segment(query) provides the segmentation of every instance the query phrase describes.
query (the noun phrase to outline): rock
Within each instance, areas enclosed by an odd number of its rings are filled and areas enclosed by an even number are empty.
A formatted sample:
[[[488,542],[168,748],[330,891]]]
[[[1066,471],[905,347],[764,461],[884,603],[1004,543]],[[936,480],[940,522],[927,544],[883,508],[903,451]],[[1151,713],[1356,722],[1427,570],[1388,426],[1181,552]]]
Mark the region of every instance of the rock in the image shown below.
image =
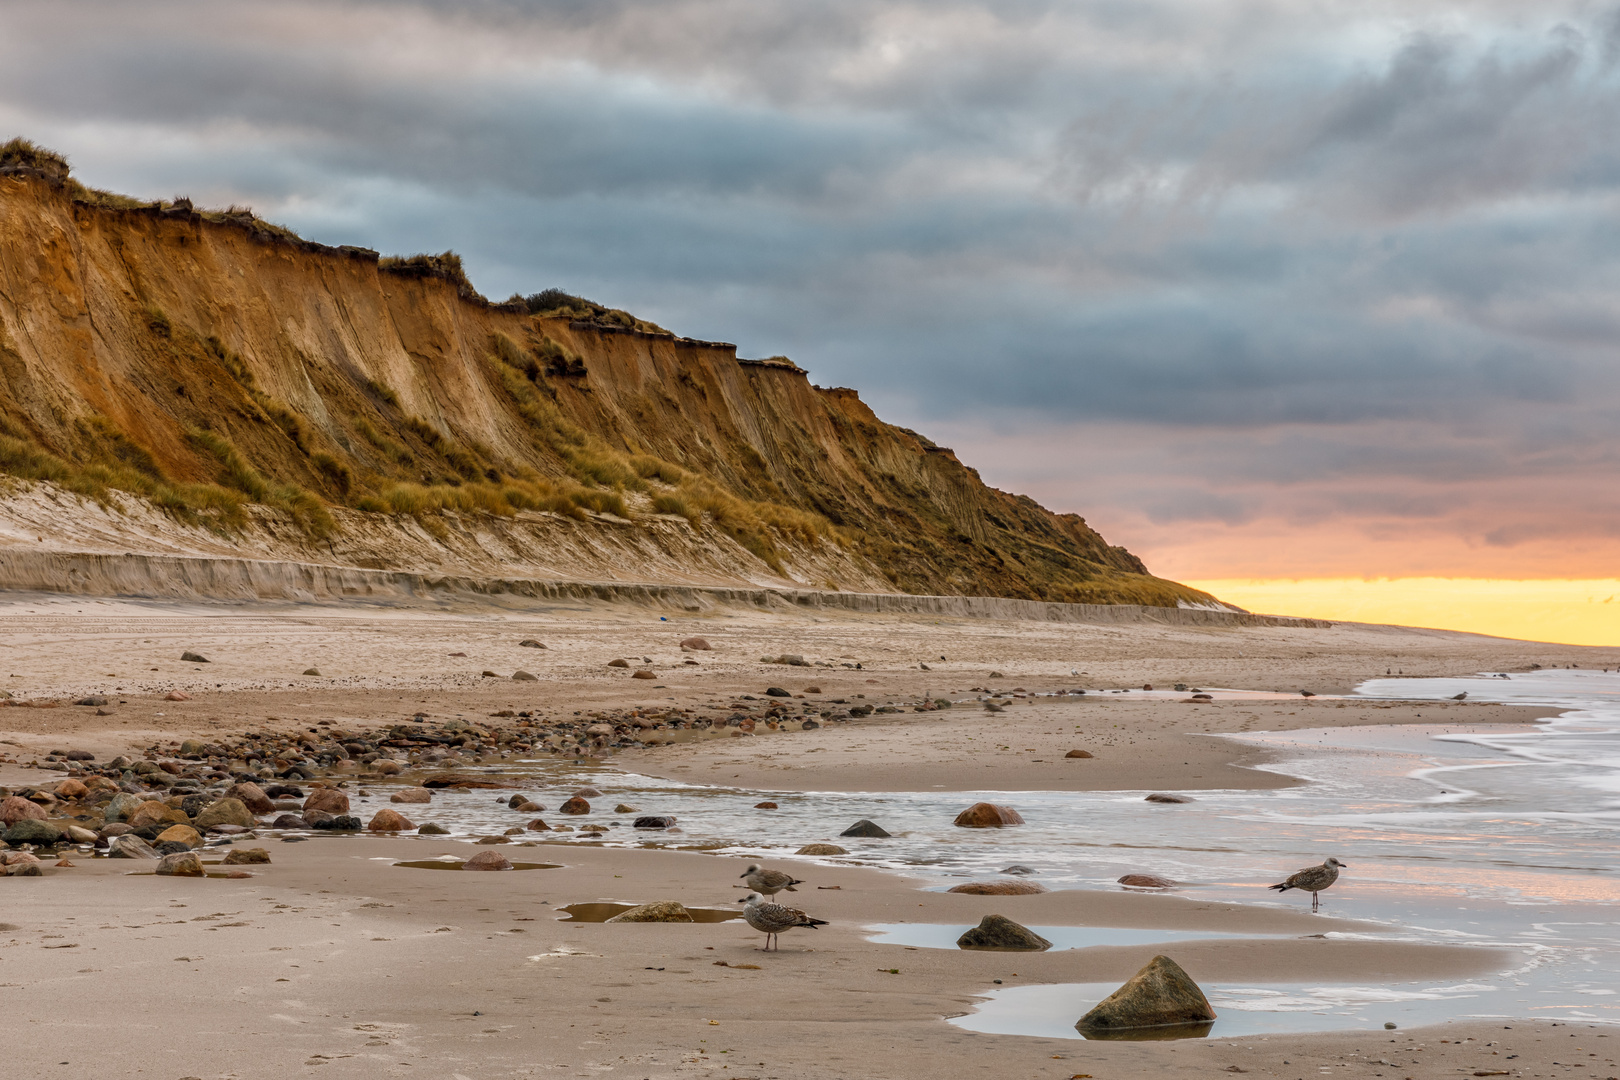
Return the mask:
[[[962,949],[1044,951],[1050,948],[1052,943],[1025,927],[999,914],[991,914],[983,917],[978,926],[969,930],[958,938],[957,945]]]
[[[1045,887],[1033,881],[1007,881],[977,882],[958,885],[948,890],[949,892],[976,895],[1027,895],[1042,894],[1050,891]]]
[[[1144,684],[1142,688],[1145,691],[1151,691],[1154,689],[1152,684]]]
[[[64,857],[55,862],[53,866],[60,868],[74,868],[77,864],[72,863],[70,860]]]
[[[106,825],[98,832],[98,836],[102,838],[109,839],[132,832],[131,827],[126,823],[119,822]]]
[[[7,876],[24,877],[44,877],[42,865],[38,860],[30,860],[7,868]]]
[[[1153,793],[1145,797],[1145,801],[1164,804],[1182,804],[1194,802],[1193,798],[1187,796],[1162,793]]]
[[[44,820],[23,818],[11,825],[4,833],[5,842],[12,845],[25,843],[46,846],[57,844],[62,837],[62,829]]]
[[[48,816],[40,806],[27,799],[13,795],[9,795],[0,802],[0,821],[8,827],[21,820],[43,820]]]
[[[767,809],[772,810],[780,808],[777,803],[773,801],[766,801],[754,805],[754,809]]]
[[[1014,864],[1000,871],[1002,874],[1027,875],[1034,875],[1036,871],[1028,867],[1021,864]]]
[[[514,869],[512,863],[501,853],[491,850],[487,850],[476,854],[462,864],[462,870],[485,871],[491,871],[510,870]]]
[[[474,775],[461,774],[448,772],[431,774],[423,779],[421,786],[430,789],[461,787],[481,789],[497,789],[513,786],[508,782],[501,782]]]
[[[88,695],[75,700],[73,704],[78,706],[99,707],[105,706],[109,703],[106,697],[99,695]]]
[[[593,738],[611,738],[614,734],[614,728],[612,724],[606,723],[590,724],[586,729],[586,735]]]
[[[632,814],[640,812],[636,808],[627,804],[621,803],[614,807],[614,813],[627,814]]]
[[[363,827],[362,823],[358,817],[344,814],[312,823],[315,829],[337,831],[360,831]]]
[[[1181,967],[1168,957],[1159,955],[1078,1021],[1075,1027],[1083,1032],[1092,1029],[1127,1029],[1176,1025],[1208,1024],[1217,1018],[1203,992]]]
[[[637,829],[667,829],[675,826],[677,819],[672,815],[651,815],[637,817],[632,826]]]
[[[847,837],[887,838],[892,835],[868,819],[862,819],[839,835]]]
[[[69,825],[64,830],[64,837],[73,842],[83,844],[93,844],[98,838],[95,832],[76,825]]]
[[[109,823],[125,821],[129,814],[138,808],[144,800],[141,796],[125,792],[121,792],[113,797],[104,810],[104,820]]]
[[[792,697],[791,693],[784,688],[776,687],[769,687],[764,692],[766,696],[775,697]]]
[[[189,850],[162,855],[154,872],[159,875],[170,876],[204,877],[205,873],[200,857],[194,852]]]
[[[300,815],[308,828],[319,828],[334,820],[335,816],[324,811],[316,810],[309,810]]]
[[[244,781],[233,784],[225,790],[223,797],[237,799],[252,814],[266,814],[274,811],[274,805],[258,784]]]
[[[475,843],[481,845],[499,845],[509,843],[509,838],[503,834],[498,836],[487,836],[479,838]]]
[[[90,752],[82,750],[71,750],[66,756],[67,760],[72,761],[86,762],[95,760],[95,755]],[[107,704],[104,700],[101,704]]]
[[[1072,759],[1089,759],[1095,756],[1091,753],[1085,750],[1075,749],[1065,753],[1065,758]]]
[[[109,843],[108,857],[115,858],[154,860],[159,857],[156,851],[144,840],[134,834],[125,834],[115,838]]]
[[[58,782],[53,789],[53,793],[58,799],[67,800],[77,800],[82,798],[90,791],[85,784],[76,779],[70,778]]]
[[[536,818],[528,823],[525,828],[530,831],[551,831],[550,827],[541,819]]]
[[[208,659],[200,654],[192,651],[185,651],[180,658],[182,662],[203,663],[210,663]]]
[[[571,793],[575,796],[586,799],[597,798],[602,797],[602,791],[590,786],[584,786]]]
[[[216,825],[234,825],[246,828],[252,827],[255,823],[253,815],[240,799],[228,797],[212,802],[198,814],[194,822],[197,828],[204,829]]]
[[[652,922],[673,923],[691,923],[695,921],[690,912],[680,902],[670,901],[658,901],[637,906],[605,920],[610,923],[647,923]]]
[[[308,821],[300,815],[289,813],[284,813],[277,816],[271,824],[271,828],[280,830],[287,829],[305,829],[309,827]]]
[[[680,647],[683,651],[709,651],[713,648],[708,641],[701,637],[690,637],[681,640]]]
[[[823,856],[844,855],[849,854],[847,850],[839,846],[822,843],[813,843],[804,846],[797,850],[796,854],[803,855],[816,855]]]
[[[189,850],[203,845],[203,839],[200,833],[190,826],[177,824],[169,827],[159,834],[157,838],[157,843],[171,842],[183,844]]]
[[[524,670],[519,669],[510,677],[515,681],[539,681],[537,676]]]
[[[192,699],[190,695],[182,691],[172,691],[164,695],[162,700],[174,702],[188,701]]]
[[[377,774],[386,776],[391,775],[397,775],[404,771],[400,762],[388,759],[381,759],[373,763],[372,768]]]
[[[524,647],[545,650],[547,646],[535,639],[525,639],[519,643],[520,647]]]
[[[820,694],[823,692],[821,687],[817,685],[806,686],[804,693],[809,694]]]
[[[272,862],[268,853],[264,848],[248,848],[244,849],[234,849],[223,859],[223,865],[266,864]]]
[[[627,668],[630,666],[627,660],[621,658],[609,661],[606,666],[620,668]]]
[[[398,804],[423,804],[432,802],[432,793],[428,789],[419,787],[401,789],[390,796],[390,802]]]
[[[304,802],[302,807],[304,811],[317,810],[336,815],[348,814],[350,806],[348,798],[343,792],[330,788],[317,788],[311,792]]]
[[[645,680],[653,680],[657,678],[656,674],[650,670],[642,669],[634,672],[631,677],[634,679]]]
[[[961,812],[954,820],[954,826],[968,828],[985,828],[1020,825],[1026,823],[1020,814],[1012,808],[986,802],[979,802]]]
[[[559,807],[559,813],[571,815],[582,815],[590,813],[590,806],[587,800],[577,795],[570,798]]]
[[[1126,886],[1140,888],[1168,889],[1178,887],[1179,883],[1173,880],[1150,874],[1128,874],[1118,878],[1118,883]]]
[[[319,677],[321,674],[319,670],[314,667],[307,669],[302,673],[304,676]]]
[[[429,822],[417,828],[418,835],[449,835],[450,830],[436,823]]]
[[[546,809],[543,805],[528,801],[525,801],[513,809],[523,813],[537,813],[542,812]]]
[[[251,829],[241,826],[226,824],[221,824],[208,827],[208,833],[218,836],[242,836],[247,839]]]
[[[160,801],[152,799],[141,804],[127,819],[132,828],[139,830],[148,826],[157,825],[165,827],[169,824],[190,824],[190,820],[181,809],[171,807]]]
[[[402,814],[397,811],[385,808],[378,811],[367,825],[367,830],[375,832],[395,832],[416,829],[415,825]]]
[[[184,853],[192,850],[189,845],[179,841],[166,841],[153,839],[152,843],[154,849],[160,857],[180,853]]]
[[[497,672],[490,670],[483,670],[480,677],[495,678],[500,677]]]

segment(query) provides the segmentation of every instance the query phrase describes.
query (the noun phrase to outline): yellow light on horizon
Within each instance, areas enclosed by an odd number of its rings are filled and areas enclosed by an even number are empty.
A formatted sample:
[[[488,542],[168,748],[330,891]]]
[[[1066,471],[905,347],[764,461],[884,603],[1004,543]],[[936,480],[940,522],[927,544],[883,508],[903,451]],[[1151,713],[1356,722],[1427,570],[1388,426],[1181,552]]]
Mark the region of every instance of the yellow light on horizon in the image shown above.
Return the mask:
[[[1620,579],[1562,579],[1526,580],[1417,577],[1413,578],[1217,579],[1184,582],[1228,602],[1261,613],[1454,630],[1511,638],[1576,645],[1620,646]]]

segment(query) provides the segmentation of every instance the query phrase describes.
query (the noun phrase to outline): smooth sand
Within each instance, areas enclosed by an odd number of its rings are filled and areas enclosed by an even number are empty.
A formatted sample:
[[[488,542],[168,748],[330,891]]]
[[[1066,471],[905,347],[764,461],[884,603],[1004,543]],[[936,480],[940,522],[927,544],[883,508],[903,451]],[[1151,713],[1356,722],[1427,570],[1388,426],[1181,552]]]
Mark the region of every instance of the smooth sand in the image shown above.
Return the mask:
[[[14,1074],[180,1077],[395,1076],[853,1077],[1217,1075],[1232,1066],[1258,1076],[1372,1075],[1568,1074],[1553,1060],[1589,1064],[1574,1076],[1614,1073],[1606,1032],[1522,1022],[1455,1024],[1429,1030],[1157,1043],[1093,1043],[968,1033],[945,1023],[994,984],[1123,980],[1154,953],[1150,946],[1025,955],[909,949],[866,942],[862,927],[890,920],[968,923],[994,911],[1027,923],[1202,928],[1287,936],[1177,944],[1176,957],[1198,980],[1321,981],[1323,971],[1362,981],[1482,977],[1516,958],[1487,950],[1312,938],[1356,925],[1295,911],[1145,894],[1077,891],[1001,899],[923,892],[899,875],[855,868],[814,868],[793,900],[832,925],[785,935],[781,954],[764,954],[745,925],[561,925],[552,914],[564,904],[604,898],[720,906],[738,898],[739,861],[694,853],[552,845],[501,849],[563,869],[480,874],[399,869],[392,861],[473,849],[429,839],[328,838],[266,845],[275,861],[246,880],[129,877],[130,862],[78,859],[78,867],[1,883],[0,990]],[[0,670],[19,697],[62,700],[94,690],[117,693],[111,716],[74,706],[0,709],[6,749],[20,760],[64,744],[106,753],[185,734],[342,721],[351,726],[393,722],[418,711],[480,718],[505,707],[555,714],[640,703],[718,704],[772,685],[877,703],[980,686],[1103,689],[1151,682],[1330,692],[1385,670],[1445,675],[1559,662],[1611,667],[1620,652],[1383,628],[1225,630],[983,623],[745,611],[696,619],[620,607],[523,613],[278,608],[253,611],[28,598],[0,607]],[[617,760],[635,770],[785,789],[1256,787],[1293,781],[1249,768],[1254,751],[1205,733],[1389,722],[1520,722],[1545,712],[1485,705],[1384,707],[1323,701],[1183,703],[1044,699],[992,715],[974,707],[873,719],[818,731],[629,751]],[[863,669],[765,667],[758,656],[786,651]],[[653,658],[656,686],[602,665],[617,655]],[[676,642],[695,632],[716,645],[690,670]],[[4,765],[0,785],[37,782],[54,774]],[[542,677],[538,684],[480,677],[522,666]],[[182,647],[210,656],[208,666],[178,663]],[[197,697],[164,703],[158,692],[183,686]],[[1099,755],[1079,762],[1057,756],[1078,745]],[[531,635],[549,644],[545,652],[516,646]]]

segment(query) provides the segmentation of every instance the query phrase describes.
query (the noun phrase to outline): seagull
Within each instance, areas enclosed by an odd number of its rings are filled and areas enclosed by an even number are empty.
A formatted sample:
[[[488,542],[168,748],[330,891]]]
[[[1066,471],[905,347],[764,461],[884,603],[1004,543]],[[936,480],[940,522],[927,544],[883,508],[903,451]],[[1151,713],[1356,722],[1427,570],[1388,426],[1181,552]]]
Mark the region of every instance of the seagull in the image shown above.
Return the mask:
[[[1456,695],[1452,696],[1451,700],[1458,701],[1462,701],[1467,698],[1469,692],[1465,691]]]
[[[1283,893],[1291,889],[1298,889],[1310,891],[1313,897],[1313,913],[1319,909],[1319,893],[1335,883],[1339,875],[1339,869],[1348,866],[1333,857],[1328,857],[1323,864],[1303,869],[1290,876],[1284,882],[1267,887]]]
[[[779,951],[779,935],[782,931],[797,927],[815,928],[822,925],[828,925],[826,921],[810,918],[803,911],[764,901],[758,893],[751,893],[740,902],[745,903],[744,918],[752,928],[766,934],[766,950],[770,950],[772,938],[778,938],[777,947]]]
[[[751,889],[766,896],[773,896],[782,891],[796,891],[793,886],[804,882],[779,871],[762,869],[758,864],[750,864],[744,874],[740,875]]]
[[[983,706],[987,712],[996,713],[1004,712],[1004,707],[991,701],[984,701]]]

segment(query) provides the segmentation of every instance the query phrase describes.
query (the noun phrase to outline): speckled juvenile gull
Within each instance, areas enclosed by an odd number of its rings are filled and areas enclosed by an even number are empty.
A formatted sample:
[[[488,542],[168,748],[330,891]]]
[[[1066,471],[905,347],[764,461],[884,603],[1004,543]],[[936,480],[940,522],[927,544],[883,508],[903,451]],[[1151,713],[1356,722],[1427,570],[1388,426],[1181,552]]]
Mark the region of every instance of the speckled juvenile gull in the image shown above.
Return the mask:
[[[798,927],[814,928],[823,925],[827,925],[826,921],[810,918],[803,911],[765,901],[758,893],[752,893],[742,901],[745,905],[744,918],[752,928],[767,935],[765,949],[770,950],[773,937],[777,938],[782,931]]]
[[[780,871],[766,870],[756,864],[751,864],[740,877],[745,881],[749,888],[762,895],[770,897],[782,891],[797,891],[792,887],[805,882]]]
[[[1335,858],[1329,857],[1321,865],[1304,868],[1289,877],[1283,882],[1268,887],[1283,893],[1292,888],[1311,892],[1313,899],[1313,912],[1319,909],[1319,893],[1335,883],[1339,875],[1339,869],[1348,867]]]

